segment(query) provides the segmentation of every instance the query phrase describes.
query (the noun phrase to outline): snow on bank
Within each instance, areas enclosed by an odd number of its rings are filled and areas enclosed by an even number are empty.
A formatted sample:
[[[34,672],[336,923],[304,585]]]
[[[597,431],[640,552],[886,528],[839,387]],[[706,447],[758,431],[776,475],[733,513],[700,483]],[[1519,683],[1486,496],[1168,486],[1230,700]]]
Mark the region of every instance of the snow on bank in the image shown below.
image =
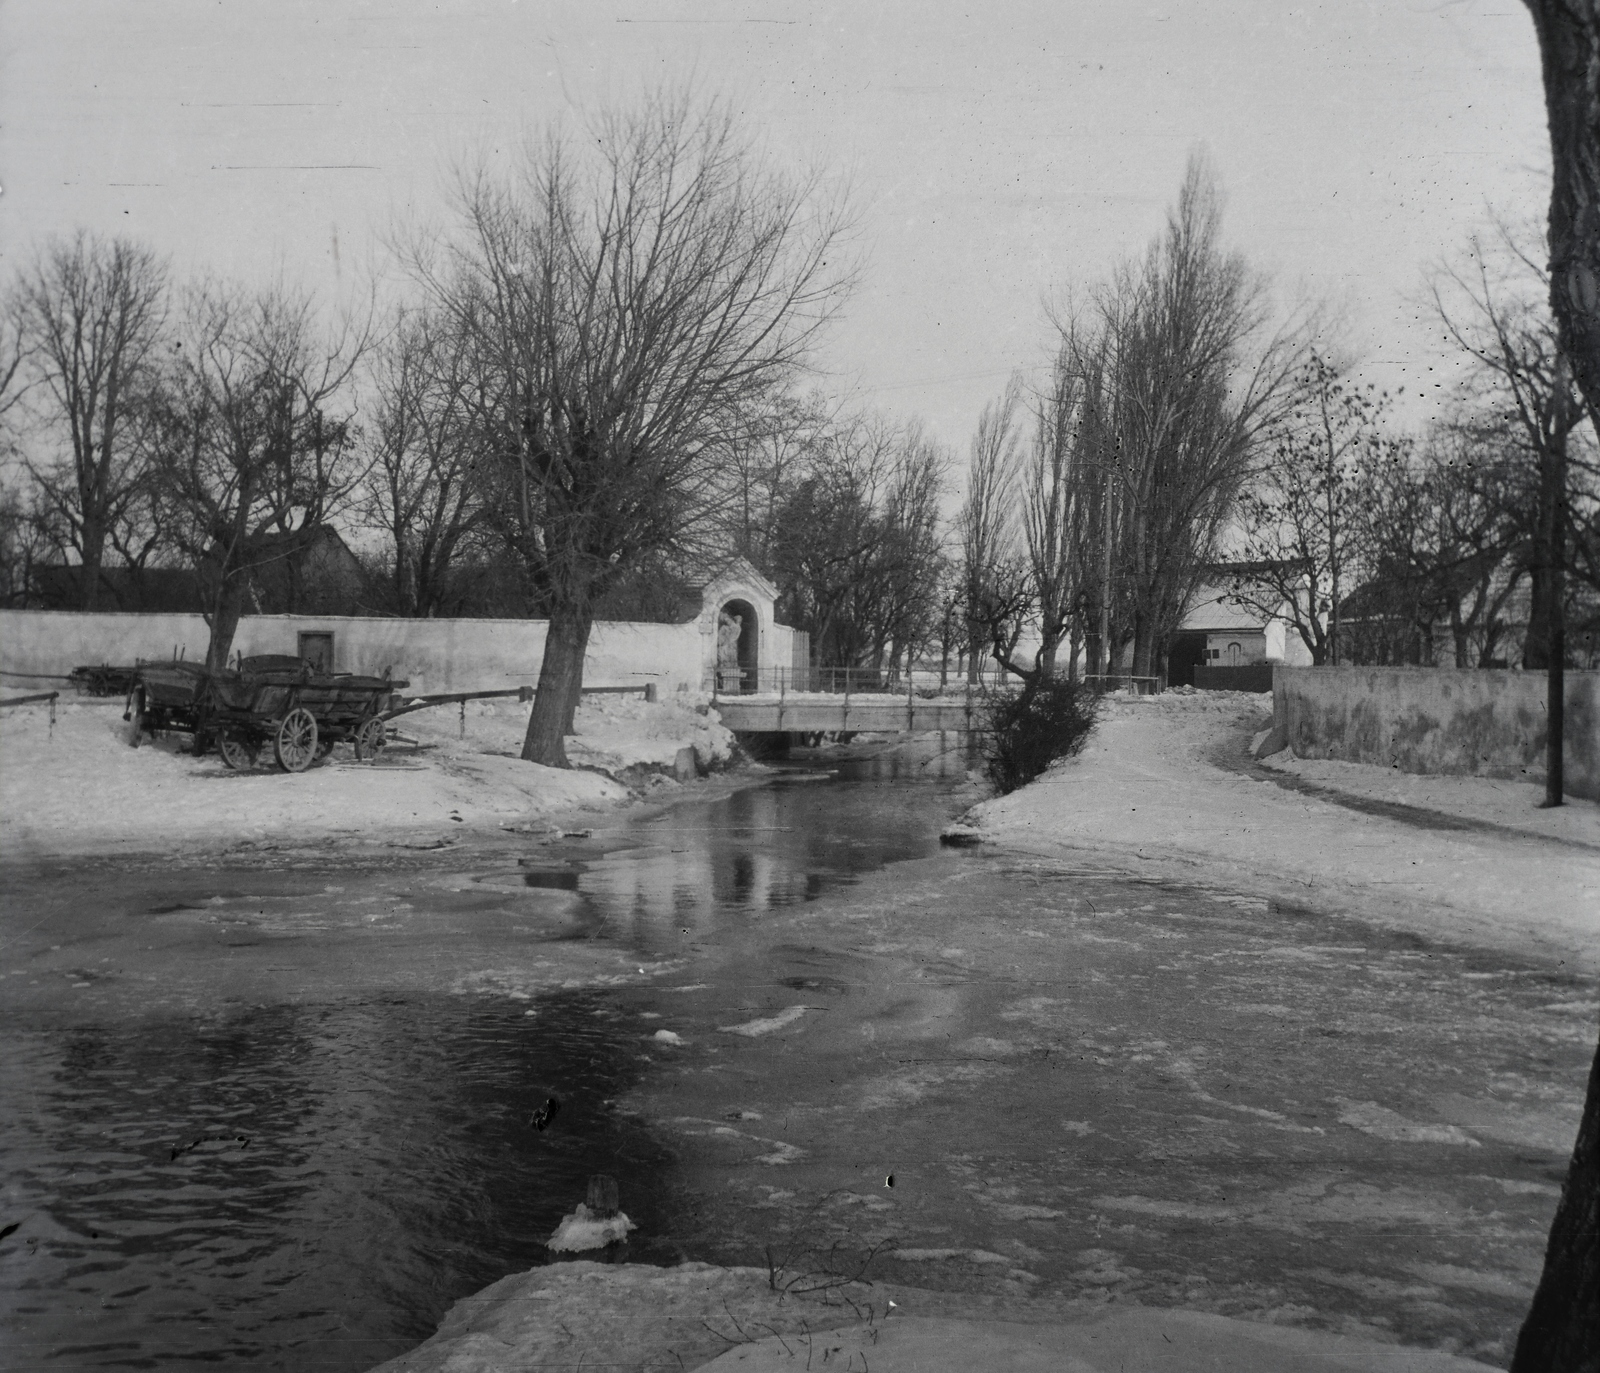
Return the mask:
[[[1111,698],[1086,750],[1019,792],[981,804],[964,818],[983,838],[1038,852],[1082,851],[1144,875],[1207,882],[1304,906],[1499,948],[1540,950],[1592,970],[1600,966],[1600,805],[1576,799],[1558,811],[1536,810],[1541,791],[1526,784],[1462,777],[1409,777],[1365,765],[1274,760],[1283,771],[1360,798],[1417,806],[1480,822],[1476,827],[1441,829],[1350,809],[1325,796],[1282,788],[1269,778],[1230,770],[1213,760],[1230,756],[1242,764],[1249,735],[1269,723],[1264,698],[1240,693],[1169,694],[1151,698]]]
[[[247,842],[406,835],[424,843],[475,825],[523,824],[573,810],[593,810],[628,800],[636,793],[608,775],[631,768],[670,767],[680,748],[693,748],[702,770],[728,761],[733,737],[716,718],[683,699],[654,704],[619,697],[590,697],[579,709],[568,750],[574,770],[546,769],[517,758],[529,706],[512,700],[476,702],[417,712],[394,723],[415,744],[397,743],[378,764],[356,763],[349,746],[339,746],[327,761],[297,776],[266,767],[247,773],[231,773],[214,753],[198,758],[186,754],[187,736],[170,736],[133,750],[119,701],[65,699],[58,703],[53,729],[48,706],[17,707],[0,714],[0,853],[8,856],[208,848]]]
[[[510,1373],[514,1370],[594,1368],[648,1373],[695,1369],[765,1373],[863,1369],[879,1373],[973,1373],[978,1370],[1074,1370],[1078,1373],[1213,1368],[1248,1373],[1488,1373],[1491,1366],[1451,1355],[1342,1334],[1260,1323],[1187,1310],[1158,1310],[1099,1300],[1009,1300],[875,1282],[822,1292],[788,1274],[789,1291],[775,1290],[787,1275],[754,1268],[722,1268],[691,1262],[671,1268],[578,1261],[554,1264],[507,1277],[452,1307],[431,1339],[371,1373]]]

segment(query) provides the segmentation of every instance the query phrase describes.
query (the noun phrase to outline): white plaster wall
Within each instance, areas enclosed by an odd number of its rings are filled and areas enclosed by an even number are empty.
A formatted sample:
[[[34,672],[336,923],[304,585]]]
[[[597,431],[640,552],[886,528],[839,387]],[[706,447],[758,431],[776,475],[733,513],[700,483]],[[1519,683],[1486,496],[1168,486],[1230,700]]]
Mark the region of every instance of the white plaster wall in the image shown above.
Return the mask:
[[[1261,663],[1268,659],[1267,638],[1262,630],[1239,629],[1208,634],[1207,649],[1217,651],[1218,656],[1207,660],[1207,666],[1241,666]],[[1240,655],[1236,663],[1230,663],[1227,653],[1229,645],[1237,643],[1240,647]]]
[[[1283,665],[1293,667],[1308,667],[1313,665],[1313,654],[1296,628],[1285,625],[1285,645],[1283,659]]]
[[[333,632],[335,670],[377,675],[388,668],[394,677],[408,679],[413,692],[493,690],[537,682],[546,622],[518,620],[420,620],[295,616],[252,616],[241,619],[233,650],[244,655],[297,652],[300,631]],[[209,631],[199,615],[150,615],[0,610],[0,669],[10,690],[33,678],[64,676],[79,664],[131,664],[140,658],[204,660]],[[657,685],[659,691],[699,691],[703,674],[703,646],[697,624],[599,622],[592,628],[585,668],[586,686]]]
[[[78,665],[130,665],[140,658],[203,658],[209,633],[202,616],[182,614],[133,614],[57,612],[0,609],[0,671],[8,691],[30,677],[62,677]]]

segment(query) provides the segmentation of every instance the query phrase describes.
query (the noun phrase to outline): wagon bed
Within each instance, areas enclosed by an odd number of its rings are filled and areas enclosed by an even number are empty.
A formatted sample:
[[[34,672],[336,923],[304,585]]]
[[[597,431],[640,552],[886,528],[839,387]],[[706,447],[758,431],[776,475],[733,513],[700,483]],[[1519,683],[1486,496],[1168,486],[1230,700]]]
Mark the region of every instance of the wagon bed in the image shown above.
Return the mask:
[[[301,772],[343,740],[354,743],[358,757],[374,757],[387,741],[382,713],[406,682],[377,677],[317,672],[309,662],[295,657],[272,655],[241,659],[237,670],[215,671],[184,662],[139,663],[125,715],[132,721],[135,747],[145,732],[172,730],[192,733],[198,754],[214,743],[225,764],[236,769],[252,768],[268,745],[277,764],[286,771]]]

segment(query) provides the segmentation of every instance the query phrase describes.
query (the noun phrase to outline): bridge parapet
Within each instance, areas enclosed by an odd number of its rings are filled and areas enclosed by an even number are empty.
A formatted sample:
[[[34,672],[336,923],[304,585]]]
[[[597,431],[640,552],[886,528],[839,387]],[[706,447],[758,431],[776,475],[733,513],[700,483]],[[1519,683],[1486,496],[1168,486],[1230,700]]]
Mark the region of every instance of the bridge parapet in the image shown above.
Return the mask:
[[[924,698],[910,695],[798,692],[779,694],[719,696],[713,703],[725,726],[740,733],[916,732],[920,731],[969,732],[985,728],[981,697],[972,696]]]

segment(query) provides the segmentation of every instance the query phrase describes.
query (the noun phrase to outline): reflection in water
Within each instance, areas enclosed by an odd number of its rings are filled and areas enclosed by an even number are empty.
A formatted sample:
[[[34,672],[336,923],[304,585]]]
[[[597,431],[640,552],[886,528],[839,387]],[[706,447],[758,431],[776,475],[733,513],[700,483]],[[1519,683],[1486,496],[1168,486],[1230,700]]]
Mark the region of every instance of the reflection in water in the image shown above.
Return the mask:
[[[522,884],[528,888],[579,891],[579,872],[569,870],[524,872],[522,876]]]
[[[639,828],[649,846],[612,853],[590,865],[577,888],[616,934],[625,932],[645,953],[678,947],[681,934],[709,935],[727,921],[740,923],[761,912],[809,900],[888,863],[926,856],[937,849],[936,825],[930,824],[930,786],[907,786],[907,782],[938,783],[940,792],[965,779],[967,763],[963,750],[920,750],[830,764],[838,775],[831,785],[814,785],[815,768],[796,767],[789,781],[781,770],[772,786],[740,792],[713,806],[674,808]]]
[[[596,1015],[592,998],[542,1000],[538,1017],[450,997],[328,1007],[280,1006],[212,1020],[141,1024],[137,1033],[87,1028],[62,1036],[9,1029],[6,1080],[28,1085],[0,1126],[7,1167],[6,1218],[26,1223],[0,1250],[8,1303],[4,1346],[40,1366],[178,1368],[246,1362],[265,1367],[365,1368],[428,1336],[451,1301],[507,1273],[543,1261],[543,1242],[598,1168],[618,1176],[633,1216],[652,1234],[650,1184],[662,1161],[649,1139],[604,1112],[602,1100],[625,1088],[640,1066]],[[560,1128],[536,1134],[526,1122],[548,1094],[563,1099]]]
[[[6,1177],[1,1225],[20,1224],[0,1245],[0,1339],[13,1361],[59,1368],[365,1368],[427,1337],[451,1301],[546,1257],[542,1244],[597,1170],[615,1174],[641,1236],[659,1235],[657,1189],[666,1161],[642,1130],[610,1115],[605,1105],[642,1071],[638,1031],[619,1016],[615,993],[527,996],[490,979],[471,997],[445,995],[457,973],[440,965],[438,938],[472,942],[486,960],[515,956],[532,934],[543,957],[558,958],[552,939],[605,940],[644,952],[682,949],[685,932],[709,945],[776,908],[809,900],[885,863],[933,852],[947,785],[965,774],[960,754],[930,760],[928,752],[839,765],[824,784],[797,772],[717,801],[689,802],[637,824],[635,846],[571,867],[505,866],[472,880],[397,893],[381,873],[251,875],[253,893],[197,901],[176,876],[139,908],[148,925],[86,902],[71,933],[133,984],[140,968],[158,985],[183,967],[208,1013],[158,1015],[132,995],[96,1002],[99,1024],[0,1013],[0,1149]],[[325,965],[360,957],[364,984],[408,989],[401,996],[341,997],[339,980],[300,984],[271,961],[308,942]],[[554,1128],[535,1133],[527,1121],[549,1094],[564,1103]],[[666,1243],[635,1237],[628,1258],[669,1260]],[[307,1002],[308,984],[335,988]]]

